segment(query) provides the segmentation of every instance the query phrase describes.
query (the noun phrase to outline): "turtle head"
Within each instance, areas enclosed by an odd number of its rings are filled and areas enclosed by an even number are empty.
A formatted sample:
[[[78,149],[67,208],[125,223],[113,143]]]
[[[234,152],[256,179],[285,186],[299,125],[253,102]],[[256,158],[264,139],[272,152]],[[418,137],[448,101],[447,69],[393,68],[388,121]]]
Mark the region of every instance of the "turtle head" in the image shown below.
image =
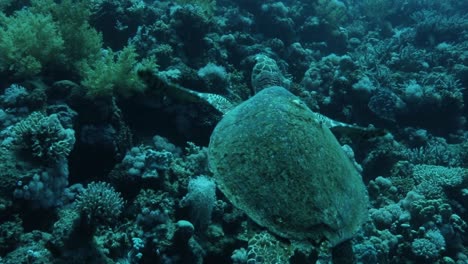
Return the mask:
[[[263,54],[259,54],[255,56],[256,63],[252,69],[251,78],[251,84],[254,91],[256,93],[265,88],[274,86],[287,87],[289,86],[289,80],[283,76],[283,75],[275,60]]]

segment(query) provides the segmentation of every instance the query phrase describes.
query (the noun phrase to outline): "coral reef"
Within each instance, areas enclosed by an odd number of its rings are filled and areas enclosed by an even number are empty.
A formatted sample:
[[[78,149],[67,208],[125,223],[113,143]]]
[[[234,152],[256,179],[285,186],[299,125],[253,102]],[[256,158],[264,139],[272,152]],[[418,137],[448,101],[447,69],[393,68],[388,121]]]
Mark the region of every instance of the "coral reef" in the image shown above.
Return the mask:
[[[468,76],[468,1],[449,0],[445,1],[325,0],[304,1],[248,0],[159,0],[6,0],[0,1],[0,264],[33,263],[296,263],[468,263],[468,128],[467,124]],[[281,96],[267,98],[256,113],[259,117],[247,131],[221,136],[213,129],[238,111],[235,107],[252,101],[272,86],[281,86],[291,97],[276,108]],[[329,167],[323,158],[311,159],[304,149],[321,157],[333,149],[350,167],[360,184],[359,195],[337,190],[350,179],[330,183],[324,175],[341,175],[335,158]],[[362,130],[328,130],[336,145],[310,144],[310,122],[323,127],[330,118]],[[289,126],[301,116],[295,111],[274,128],[288,130],[289,134],[271,134],[251,140],[251,135],[264,135],[274,124],[268,117],[284,114],[285,109],[311,109],[315,114],[297,126]],[[302,237],[285,235],[308,209],[322,214],[320,229],[299,228]],[[245,143],[214,158],[212,136],[222,143],[242,139]],[[256,190],[236,189],[233,196],[226,192],[224,181],[237,179],[242,187],[256,180]],[[260,213],[239,203],[243,201],[279,201],[264,207]],[[346,233],[341,229],[356,210],[363,213]],[[212,164],[232,161],[232,154],[237,160],[220,173]],[[368,203],[347,204],[365,192]],[[329,235],[312,236],[313,230],[329,230]],[[230,124],[229,130],[244,128],[239,120]],[[291,211],[305,201],[311,201],[304,210]],[[303,190],[307,187],[316,199],[307,200]],[[255,213],[267,216],[268,223],[251,216]],[[265,178],[272,170],[282,177]],[[262,157],[250,163],[247,154]],[[323,130],[312,130],[323,140]],[[294,172],[286,178],[286,167]]]

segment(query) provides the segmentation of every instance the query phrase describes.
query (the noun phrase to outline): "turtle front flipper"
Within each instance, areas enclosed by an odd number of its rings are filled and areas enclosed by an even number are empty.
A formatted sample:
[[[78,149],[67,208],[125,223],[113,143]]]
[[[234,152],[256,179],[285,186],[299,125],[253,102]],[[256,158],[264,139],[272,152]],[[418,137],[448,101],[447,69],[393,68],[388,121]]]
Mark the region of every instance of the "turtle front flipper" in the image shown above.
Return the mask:
[[[224,114],[228,111],[233,108],[232,103],[221,95],[206,93],[197,92],[183,87],[177,84],[171,82],[155,73],[154,71],[148,69],[138,71],[139,77],[148,85],[149,90],[159,95],[168,96],[182,102],[191,103],[198,103],[210,106],[222,114]]]
[[[314,113],[317,120],[327,127],[336,135],[338,134],[348,136],[346,137],[361,139],[369,139],[384,136],[389,132],[384,129],[376,128],[372,126],[366,127],[359,126],[357,125],[349,124],[334,120],[318,113]]]
[[[175,99],[186,102],[200,102],[201,99],[198,93],[182,87],[179,85],[172,83],[159,75],[152,70],[148,69],[138,70],[138,76],[145,82],[148,87],[149,91],[158,95],[168,96]]]

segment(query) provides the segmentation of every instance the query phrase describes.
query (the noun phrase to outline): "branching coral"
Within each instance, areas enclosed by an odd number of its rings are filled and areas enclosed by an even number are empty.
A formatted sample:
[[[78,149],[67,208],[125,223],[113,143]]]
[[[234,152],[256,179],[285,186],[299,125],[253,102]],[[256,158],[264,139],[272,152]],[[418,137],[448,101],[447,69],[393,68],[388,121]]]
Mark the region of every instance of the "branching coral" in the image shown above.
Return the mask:
[[[16,143],[17,147],[21,150],[27,151],[35,158],[48,162],[56,162],[66,158],[71,151],[75,142],[74,130],[69,128],[65,129],[61,124],[57,115],[54,114],[47,116],[39,112],[35,112],[15,125],[14,128]]]
[[[92,224],[105,223],[111,223],[114,219],[116,217],[120,215],[123,209],[124,201],[121,196],[109,183],[101,182],[91,182],[83,193],[78,196],[76,203],[78,211],[88,219]]]

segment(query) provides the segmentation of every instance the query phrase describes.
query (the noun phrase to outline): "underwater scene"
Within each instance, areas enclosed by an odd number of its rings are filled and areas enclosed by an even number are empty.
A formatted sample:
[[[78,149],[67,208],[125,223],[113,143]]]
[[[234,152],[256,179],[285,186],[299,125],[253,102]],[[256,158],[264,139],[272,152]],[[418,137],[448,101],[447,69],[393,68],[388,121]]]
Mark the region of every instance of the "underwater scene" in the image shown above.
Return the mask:
[[[315,264],[468,264],[468,106],[468,1],[464,0],[15,0],[0,0],[0,264]]]

